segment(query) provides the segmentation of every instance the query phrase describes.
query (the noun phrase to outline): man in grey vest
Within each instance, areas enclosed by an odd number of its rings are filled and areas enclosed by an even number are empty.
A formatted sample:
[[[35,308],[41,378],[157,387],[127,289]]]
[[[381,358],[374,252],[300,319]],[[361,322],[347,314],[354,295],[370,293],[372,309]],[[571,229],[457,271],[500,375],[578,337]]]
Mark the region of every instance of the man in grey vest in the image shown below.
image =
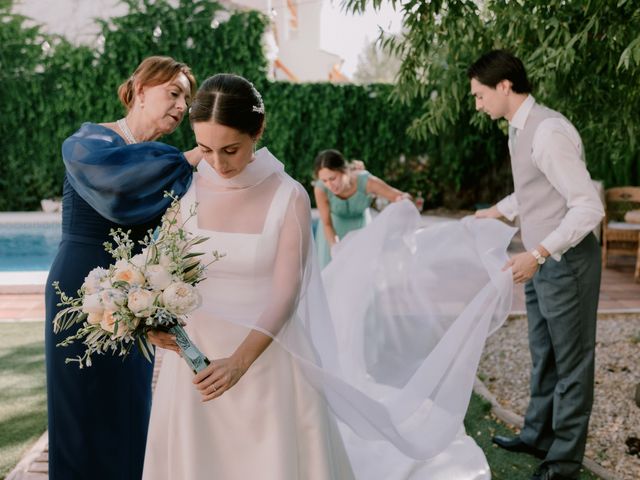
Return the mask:
[[[476,212],[477,218],[520,218],[522,240],[527,251],[513,256],[504,268],[512,268],[514,282],[525,284],[529,340],[532,363],[530,398],[523,429],[517,437],[494,436],[493,442],[509,451],[530,453],[544,460],[531,478],[535,480],[557,480],[577,478],[583,458],[593,398],[596,319],[601,274],[600,247],[592,232],[604,216],[603,206],[585,165],[582,142],[574,126],[561,114],[536,103],[522,62],[508,52],[497,50],[485,54],[469,68],[468,75],[477,110],[487,113],[494,120],[505,118],[509,121],[509,147],[515,192],[490,208]]]

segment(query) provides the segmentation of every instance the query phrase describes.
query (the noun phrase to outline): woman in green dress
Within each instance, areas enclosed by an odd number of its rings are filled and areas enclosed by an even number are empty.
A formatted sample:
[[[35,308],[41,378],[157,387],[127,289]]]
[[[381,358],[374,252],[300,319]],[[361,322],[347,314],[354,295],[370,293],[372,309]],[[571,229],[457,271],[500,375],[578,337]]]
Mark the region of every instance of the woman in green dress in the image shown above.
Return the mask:
[[[320,152],[316,158],[314,168],[314,172],[316,180],[314,191],[316,203],[320,216],[320,222],[317,227],[315,237],[320,267],[324,268],[331,260],[331,248],[350,232],[362,228],[370,221],[371,217],[369,209],[373,196],[381,197],[393,203],[411,196],[388,185],[362,168],[352,166],[346,162],[343,156],[339,151],[330,149]]]

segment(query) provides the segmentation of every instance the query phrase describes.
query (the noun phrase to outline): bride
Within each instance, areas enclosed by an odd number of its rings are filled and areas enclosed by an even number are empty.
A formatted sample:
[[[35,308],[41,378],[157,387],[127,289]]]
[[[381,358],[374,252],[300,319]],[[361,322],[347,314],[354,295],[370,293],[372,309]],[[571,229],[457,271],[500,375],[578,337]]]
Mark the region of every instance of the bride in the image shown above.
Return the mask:
[[[496,221],[468,220],[420,230],[418,213],[408,200],[387,208],[369,227],[356,233],[341,248],[321,279],[312,244],[309,198],[303,188],[284,172],[284,166],[265,148],[253,151],[265,128],[264,102],[251,83],[239,76],[223,74],[208,78],[200,88],[191,109],[190,120],[205,161],[200,163],[191,188],[181,201],[182,215],[197,203],[197,215],[187,220],[186,229],[209,238],[203,249],[227,253],[208,270],[208,278],[199,285],[204,303],[190,318],[186,328],[192,340],[213,361],[195,377],[185,362],[172,352],[165,353],[154,397],[143,475],[144,480],[185,479],[361,480],[441,479],[470,480],[491,478],[484,455],[462,427],[479,357],[487,334],[501,323],[510,309],[511,277],[501,270],[513,230]]]

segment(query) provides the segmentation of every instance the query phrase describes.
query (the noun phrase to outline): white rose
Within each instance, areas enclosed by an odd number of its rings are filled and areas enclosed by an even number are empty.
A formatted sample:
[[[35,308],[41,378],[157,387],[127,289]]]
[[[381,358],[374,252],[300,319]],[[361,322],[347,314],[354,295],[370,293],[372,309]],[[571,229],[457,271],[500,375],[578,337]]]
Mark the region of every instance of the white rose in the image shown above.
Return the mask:
[[[170,272],[171,272],[175,271],[176,267],[175,263],[172,261],[170,256],[164,253],[160,253],[158,260],[158,263],[168,270]]]
[[[149,285],[152,289],[159,290],[163,290],[171,284],[173,280],[172,276],[169,272],[164,266],[160,265],[150,265],[146,271],[147,281]]]
[[[89,313],[87,318],[87,322],[92,325],[100,324],[102,320],[104,315],[103,312],[99,312],[101,313]]]
[[[83,285],[86,293],[91,294],[97,293],[101,288],[101,283],[107,278],[108,274],[108,270],[100,267],[96,267],[85,277]]]
[[[126,303],[127,296],[123,291],[113,288],[103,290],[98,294],[102,302],[104,309],[112,311],[117,311],[120,307]]]
[[[113,281],[122,281],[126,282],[131,285],[143,285],[145,281],[144,275],[142,273],[139,268],[125,260],[121,260],[115,263],[115,269],[113,277]]]
[[[136,289],[129,292],[127,303],[129,309],[137,316],[147,316],[151,314],[155,299],[158,294],[148,290],[140,289]]]
[[[166,308],[175,315],[182,315],[190,312],[197,308],[201,302],[201,298],[199,293],[195,288],[188,284],[181,282],[176,282],[168,286],[164,291],[162,295],[162,300]]]
[[[129,261],[130,264],[132,264],[139,269],[142,270],[147,262],[148,258],[147,254],[144,250],[143,252],[139,254],[132,257]]]
[[[161,253],[159,256],[158,263],[163,266],[166,267],[167,267],[172,264],[171,259],[166,253],[165,255],[165,253]]]
[[[107,276],[100,282],[99,287],[100,290],[112,288],[112,279],[108,276]]]
[[[87,295],[85,294],[82,305],[82,312],[90,314],[102,314],[104,310],[103,305],[101,301],[101,297],[99,293],[94,293]]]

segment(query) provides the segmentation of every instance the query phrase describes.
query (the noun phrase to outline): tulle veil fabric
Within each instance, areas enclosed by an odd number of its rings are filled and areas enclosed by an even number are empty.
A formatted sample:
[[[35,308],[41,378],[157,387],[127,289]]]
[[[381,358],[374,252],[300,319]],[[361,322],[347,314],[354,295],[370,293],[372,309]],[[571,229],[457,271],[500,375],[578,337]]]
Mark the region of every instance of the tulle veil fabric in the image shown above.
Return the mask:
[[[242,282],[213,264],[207,276],[225,275],[225,287],[210,291],[202,284],[203,310],[209,315],[267,333],[295,358],[310,382],[323,393],[332,412],[358,437],[371,442],[373,455],[381,441],[403,458],[421,460],[433,458],[448,447],[459,433],[468,404],[479,359],[487,335],[503,322],[511,308],[512,284],[510,273],[501,270],[507,259],[506,249],[515,230],[497,221],[468,219],[421,228],[419,212],[407,200],[389,206],[366,228],[354,233],[339,247],[331,264],[321,274],[314,252],[309,197],[301,186],[284,172],[283,165],[264,147],[242,173],[231,179],[222,178],[204,161],[200,162],[192,190],[183,198],[181,209],[187,228],[197,232],[212,231],[245,234],[261,234],[269,216],[279,217],[277,250],[273,264],[260,265],[261,251],[246,252],[256,257],[256,275],[268,275],[268,305],[259,305],[224,302],[230,293],[242,288]],[[197,201],[197,214],[187,221],[187,213]],[[215,236],[208,243],[215,246]]]

